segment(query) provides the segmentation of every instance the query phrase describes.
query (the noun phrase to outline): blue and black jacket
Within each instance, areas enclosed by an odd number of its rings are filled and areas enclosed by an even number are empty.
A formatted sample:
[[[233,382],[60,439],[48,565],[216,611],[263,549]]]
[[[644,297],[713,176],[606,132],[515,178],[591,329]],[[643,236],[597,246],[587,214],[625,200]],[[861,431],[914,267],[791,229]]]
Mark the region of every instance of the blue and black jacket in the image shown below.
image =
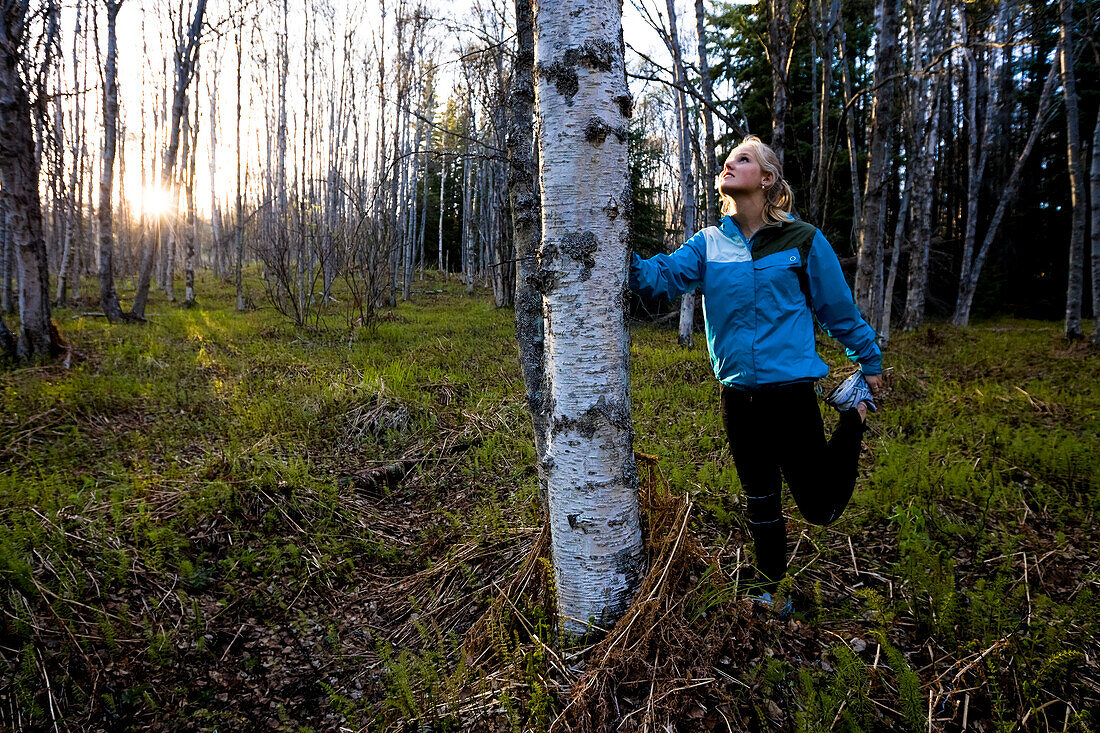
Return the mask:
[[[881,373],[881,355],[873,329],[865,322],[857,308],[834,251],[819,229],[796,219],[763,227],[747,242],[733,218],[727,215],[715,226],[698,232],[672,254],[643,259],[634,254],[630,270],[630,288],[648,298],[675,298],[698,288],[702,290],[707,340],[715,375],[726,386],[744,389],[818,379],[828,374],[828,367],[815,351],[814,320],[847,348],[848,355],[868,375]]]

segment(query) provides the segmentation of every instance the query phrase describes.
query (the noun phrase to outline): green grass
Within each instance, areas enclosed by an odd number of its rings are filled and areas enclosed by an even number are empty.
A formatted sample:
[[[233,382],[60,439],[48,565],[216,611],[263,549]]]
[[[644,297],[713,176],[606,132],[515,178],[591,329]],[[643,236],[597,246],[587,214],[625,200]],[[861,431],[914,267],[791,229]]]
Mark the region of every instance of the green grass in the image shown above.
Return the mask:
[[[113,325],[61,309],[54,315],[77,356],[69,369],[56,365],[0,371],[0,610],[3,614],[0,726],[52,728],[51,714],[85,727],[237,727],[395,729],[412,717],[441,731],[461,725],[443,706],[460,704],[476,685],[457,643],[523,549],[537,520],[537,479],[509,312],[438,278],[369,328],[349,329],[336,303],[315,331],[298,331],[270,308],[237,314],[229,285],[200,276],[198,308],[181,309],[154,296],[147,325]],[[723,688],[731,704],[769,719],[764,700],[781,702],[787,726],[809,731],[925,728],[929,689],[939,696],[932,716],[959,726],[966,694],[969,720],[1004,730],[1015,720],[1086,730],[1097,687],[1097,512],[1100,496],[1100,360],[1082,347],[1065,345],[1058,324],[1004,320],[961,331],[938,326],[894,337],[887,354],[892,391],[873,423],[852,508],[834,528],[804,526],[788,500],[792,539],[800,548],[791,566],[798,633],[814,636],[818,657],[782,659],[744,671],[753,693]],[[718,392],[703,345],[680,350],[673,333],[647,324],[633,327],[633,403],[637,450],[658,455],[672,491],[695,497],[697,538],[729,566],[738,547],[747,559],[740,489],[718,417]],[[516,662],[525,686],[497,700],[509,727],[544,727],[561,705],[545,685],[546,659],[535,654]],[[699,581],[691,622],[705,626],[737,605],[728,586]],[[410,473],[392,488],[363,484],[362,475],[404,460]],[[823,342],[825,358],[842,367],[841,350]],[[866,649],[855,653],[837,639],[864,638]]]

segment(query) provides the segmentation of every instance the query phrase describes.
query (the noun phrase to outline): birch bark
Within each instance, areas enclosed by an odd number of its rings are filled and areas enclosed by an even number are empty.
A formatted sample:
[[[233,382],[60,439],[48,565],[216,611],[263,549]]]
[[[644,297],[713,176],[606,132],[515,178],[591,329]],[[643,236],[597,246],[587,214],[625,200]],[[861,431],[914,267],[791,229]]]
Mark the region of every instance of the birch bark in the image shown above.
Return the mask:
[[[172,91],[172,103],[167,146],[164,152],[161,175],[162,187],[167,191],[175,191],[174,172],[180,141],[180,129],[187,104],[187,90],[195,73],[207,0],[196,0],[193,17],[185,29],[180,27],[174,54],[174,83]],[[161,240],[159,216],[157,241],[143,254],[142,267],[139,284],[131,312],[137,319],[143,319],[151,276],[155,250]],[[174,248],[174,243],[170,237],[167,247]],[[169,269],[167,276],[170,283],[173,274]]]
[[[790,12],[790,0],[770,0],[769,31],[768,53],[771,67],[773,88],[772,103],[773,129],[771,144],[782,165],[784,158],[786,119],[789,96],[788,85],[788,66],[792,43],[792,36]]]
[[[938,133],[941,115],[940,92],[943,73],[925,74],[917,82],[916,104],[910,105],[909,126],[919,137],[915,138],[915,150],[923,162],[921,174],[915,178],[910,203],[910,231],[906,304],[901,326],[906,330],[915,329],[923,323],[928,281],[928,267],[931,245],[932,190],[938,163],[937,153]],[[943,3],[938,0],[932,0],[927,12],[927,19],[919,16],[925,12],[921,6],[913,19],[914,61],[924,67],[941,50],[945,34],[940,30],[939,21]]]
[[[895,73],[897,64],[898,26],[898,0],[880,0],[877,9],[877,37],[875,49],[874,95],[872,105],[871,140],[858,239],[859,247],[854,292],[857,305],[876,331],[881,330],[882,318],[884,241],[886,218],[886,200],[889,177],[889,159],[895,147],[895,106],[893,96],[894,84],[891,80]]]
[[[678,32],[677,12],[674,0],[666,0],[666,8],[669,15],[669,27],[666,42],[673,61],[677,117],[679,168],[682,196],[681,220],[683,236],[682,241],[686,241],[695,233],[696,219],[695,180],[692,169],[691,154],[691,129],[688,116],[686,95],[684,91],[686,81]],[[689,347],[693,345],[692,333],[693,329],[695,296],[693,292],[681,296],[678,339],[680,347]]]
[[[236,294],[236,310],[240,312],[245,310],[242,275],[243,263],[243,215],[241,149],[241,134],[242,98],[241,90],[243,45],[242,41],[243,19],[239,19],[236,25],[236,87],[235,100],[236,104],[235,127],[235,172],[236,176],[235,197],[235,245],[234,278]]]
[[[628,231],[626,213],[630,204],[626,125],[632,102],[626,83],[619,0],[561,0],[535,6],[536,91],[542,201],[542,236],[536,280],[543,295],[547,323],[546,342],[550,428],[545,465],[558,610],[566,631],[583,634],[591,621],[605,629],[626,609],[644,572],[645,558],[641,536],[629,393],[629,346],[624,314]]]
[[[1094,129],[1092,145],[1092,157],[1090,175],[1091,213],[1091,260],[1093,327],[1091,342],[1094,347],[1100,347],[1100,115]]]
[[[701,112],[703,117],[705,149],[703,155],[705,166],[705,183],[704,188],[706,200],[706,226],[717,222],[719,214],[717,193],[715,189],[718,168],[713,113],[713,87],[706,47],[707,37],[705,26],[705,10],[703,0],[695,0],[695,7],[699,66],[703,104]]]
[[[827,174],[829,113],[833,75],[833,51],[836,44],[836,30],[839,20],[840,0],[831,0],[827,17],[824,21],[824,30],[821,55],[822,78],[818,95],[817,122],[814,141],[814,164],[811,183],[811,194],[808,209],[810,221],[820,222],[827,186]]]
[[[220,55],[215,53],[213,72],[207,80],[207,86],[209,102],[209,147],[208,156],[210,188],[211,245],[215,275],[224,278],[226,265],[225,248],[222,232],[222,219],[218,197],[218,181],[216,160],[218,119],[217,96],[217,85],[220,74]]]
[[[999,229],[1000,224],[1007,209],[1015,200],[1018,191],[1023,168],[1039,136],[1047,121],[1047,113],[1050,107],[1059,67],[1059,60],[1056,56],[1051,66],[1041,95],[1029,137],[1024,148],[1019,155],[1009,179],[1004,188],[982,244],[968,271],[963,271],[960,275],[959,293],[955,312],[952,318],[953,325],[963,327],[969,325],[970,311],[977,284],[986,258]]]
[[[99,273],[100,301],[105,315],[110,322],[114,323],[122,319],[123,315],[113,283],[114,240],[113,227],[113,204],[112,200],[115,156],[117,147],[118,108],[116,19],[123,0],[106,0],[108,38],[103,83],[103,113],[104,143],[102,153],[102,169],[99,186],[99,205],[97,210],[99,229]]]
[[[1070,241],[1064,335],[1068,340],[1079,340],[1083,338],[1081,308],[1084,274],[1084,241],[1087,224],[1084,165],[1081,156],[1080,128],[1074,64],[1073,39],[1073,0],[1061,0],[1061,18],[1060,35],[1062,47],[1061,70],[1066,112],[1067,134],[1067,159],[1070,184],[1072,215],[1072,225]]]
[[[852,240],[858,239],[859,218],[858,214],[862,208],[862,200],[859,177],[859,166],[858,147],[856,135],[856,121],[850,64],[850,53],[847,48],[843,21],[838,15],[839,48],[841,59],[841,71],[845,105],[846,140],[849,160],[850,183],[853,217]]]
[[[184,125],[185,141],[183,155],[183,162],[185,167],[184,176],[185,220],[183,228],[185,287],[184,307],[192,307],[195,302],[194,275],[194,265],[196,254],[197,225],[195,209],[194,183],[196,174],[198,123],[198,104],[194,108],[194,120],[190,122],[185,116]]]
[[[974,49],[968,46],[964,50],[968,73],[967,95],[968,99],[967,109],[969,133],[968,152],[968,178],[967,217],[963,243],[961,273],[971,273],[976,266],[977,224],[980,197],[991,151],[995,144],[996,132],[1004,100],[999,91],[1003,85],[1001,81],[1007,70],[1005,63],[990,72],[988,80],[981,77],[980,70],[985,65]],[[1004,46],[1007,41],[1006,31],[1011,21],[1011,0],[1003,0],[1000,5],[995,26],[998,45]],[[969,286],[969,278],[961,278],[953,321],[957,325],[967,325],[969,318],[969,303],[965,307],[965,323],[960,322],[964,308],[963,300],[974,295],[963,291]],[[979,102],[983,91],[985,116],[979,133]],[[963,11],[960,21],[961,30],[966,33],[966,19]]]
[[[0,314],[0,363],[7,361],[13,361],[16,357],[16,339],[14,334],[10,331],[5,323],[1,312]]]
[[[535,97],[533,72],[534,52],[532,0],[515,0],[517,27],[517,50],[510,97],[507,141],[510,161],[508,181],[517,264],[516,273],[515,320],[520,362],[525,384],[527,406],[532,418],[541,497],[545,509],[546,498],[546,475],[544,463],[549,423],[544,397],[548,388],[545,383],[544,338],[545,329],[541,296],[534,286],[532,278],[536,271],[535,257],[540,245],[539,193],[532,130]]]
[[[25,360],[40,356],[52,358],[60,353],[62,346],[51,327],[48,273],[41,207],[38,188],[39,171],[32,130],[30,101],[20,71],[23,55],[26,51],[26,4],[6,2],[0,8],[0,186],[7,205],[7,226],[14,246],[19,283],[19,305],[20,325],[17,337],[17,356]]]
[[[14,275],[14,253],[12,249],[12,241],[7,221],[7,199],[0,193],[0,313],[14,313],[14,289],[13,285]]]
[[[447,165],[446,144],[445,140],[446,132],[444,131],[441,136],[441,147],[444,149],[441,155],[440,174],[440,181],[438,233],[437,258],[437,270],[442,274],[446,274],[444,270],[443,253],[444,244],[443,237],[443,230],[444,214],[446,206],[445,191],[445,187],[447,175]]]
[[[70,181],[65,210],[60,217],[65,223],[64,242],[57,280],[55,301],[60,306],[68,303],[68,292],[73,275],[76,260],[75,251],[77,243],[74,239],[74,229],[76,221],[75,203],[78,177],[82,160],[80,151],[82,146],[83,118],[81,111],[81,95],[74,95],[72,116],[74,139],[71,145],[73,156],[73,162],[69,169]],[[74,88],[82,88],[80,80],[80,60],[83,55],[79,49],[79,42],[83,32],[83,18],[84,2],[77,2],[75,10],[75,22],[73,36],[72,56],[73,80]],[[56,98],[57,138],[59,147],[63,145],[64,121],[62,110],[62,96],[59,92]],[[58,64],[58,89],[62,88],[60,77],[62,64]],[[64,170],[64,153],[59,150],[59,157]],[[79,272],[74,281],[79,282]]]

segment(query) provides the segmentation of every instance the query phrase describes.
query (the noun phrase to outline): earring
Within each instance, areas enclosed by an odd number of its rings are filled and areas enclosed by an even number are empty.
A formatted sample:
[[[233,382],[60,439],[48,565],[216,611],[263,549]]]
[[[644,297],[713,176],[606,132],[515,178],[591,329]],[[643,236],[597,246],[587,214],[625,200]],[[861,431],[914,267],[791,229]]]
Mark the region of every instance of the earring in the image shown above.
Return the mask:
[[[766,188],[765,184],[763,183],[761,183],[761,190],[765,190]]]

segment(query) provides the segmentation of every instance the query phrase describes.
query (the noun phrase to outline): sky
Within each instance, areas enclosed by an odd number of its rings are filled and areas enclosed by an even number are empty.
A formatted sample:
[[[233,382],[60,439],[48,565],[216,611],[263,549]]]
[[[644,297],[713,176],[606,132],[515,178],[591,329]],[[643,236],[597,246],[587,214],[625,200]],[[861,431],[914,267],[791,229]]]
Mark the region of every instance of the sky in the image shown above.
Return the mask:
[[[141,136],[144,128],[147,170],[164,140],[153,139],[154,117],[164,115],[157,80],[166,70],[171,74],[170,49],[165,46],[166,8],[179,0],[126,0],[118,16],[119,78],[125,140],[126,179],[121,186],[132,205],[152,209],[164,203],[153,181],[141,186]],[[190,93],[200,108],[196,197],[201,216],[209,214],[211,202],[209,160],[212,128],[217,135],[214,183],[217,196],[227,201],[235,194],[235,116],[236,54],[232,29],[224,26],[222,38],[209,34],[202,42],[199,76]],[[64,71],[69,87],[82,85],[94,94],[85,95],[89,134],[99,137],[99,79],[93,41],[85,51],[77,49],[78,54],[87,53],[85,77],[74,81],[71,68],[75,3],[66,3],[63,13],[63,42],[69,67]],[[668,55],[663,43],[636,8],[642,0],[623,0],[623,29],[627,43],[661,63],[668,64]],[[381,21],[378,0],[329,0],[333,13],[330,27],[338,34],[349,28],[375,28]],[[242,137],[247,140],[246,165],[257,166],[262,145],[260,129],[265,108],[269,110],[275,101],[260,97],[249,87],[243,97]],[[685,57],[695,57],[695,0],[677,0]],[[464,18],[473,6],[472,0],[442,0],[430,6],[434,17]],[[207,18],[210,23],[231,16],[227,9],[238,0],[208,0]],[[246,41],[260,46],[274,42],[246,28]],[[652,11],[664,15],[665,0],[644,0]],[[253,67],[244,71],[246,77],[271,72],[270,68]],[[218,109],[210,108],[211,87],[217,85]],[[304,0],[290,0],[291,13],[304,7]],[[105,48],[105,20],[100,17],[101,46]],[[443,48],[439,55],[457,55],[456,48]],[[290,27],[290,34],[301,38],[301,28]],[[443,64],[441,69],[458,69],[458,64]],[[450,86],[445,73],[440,85]]]

